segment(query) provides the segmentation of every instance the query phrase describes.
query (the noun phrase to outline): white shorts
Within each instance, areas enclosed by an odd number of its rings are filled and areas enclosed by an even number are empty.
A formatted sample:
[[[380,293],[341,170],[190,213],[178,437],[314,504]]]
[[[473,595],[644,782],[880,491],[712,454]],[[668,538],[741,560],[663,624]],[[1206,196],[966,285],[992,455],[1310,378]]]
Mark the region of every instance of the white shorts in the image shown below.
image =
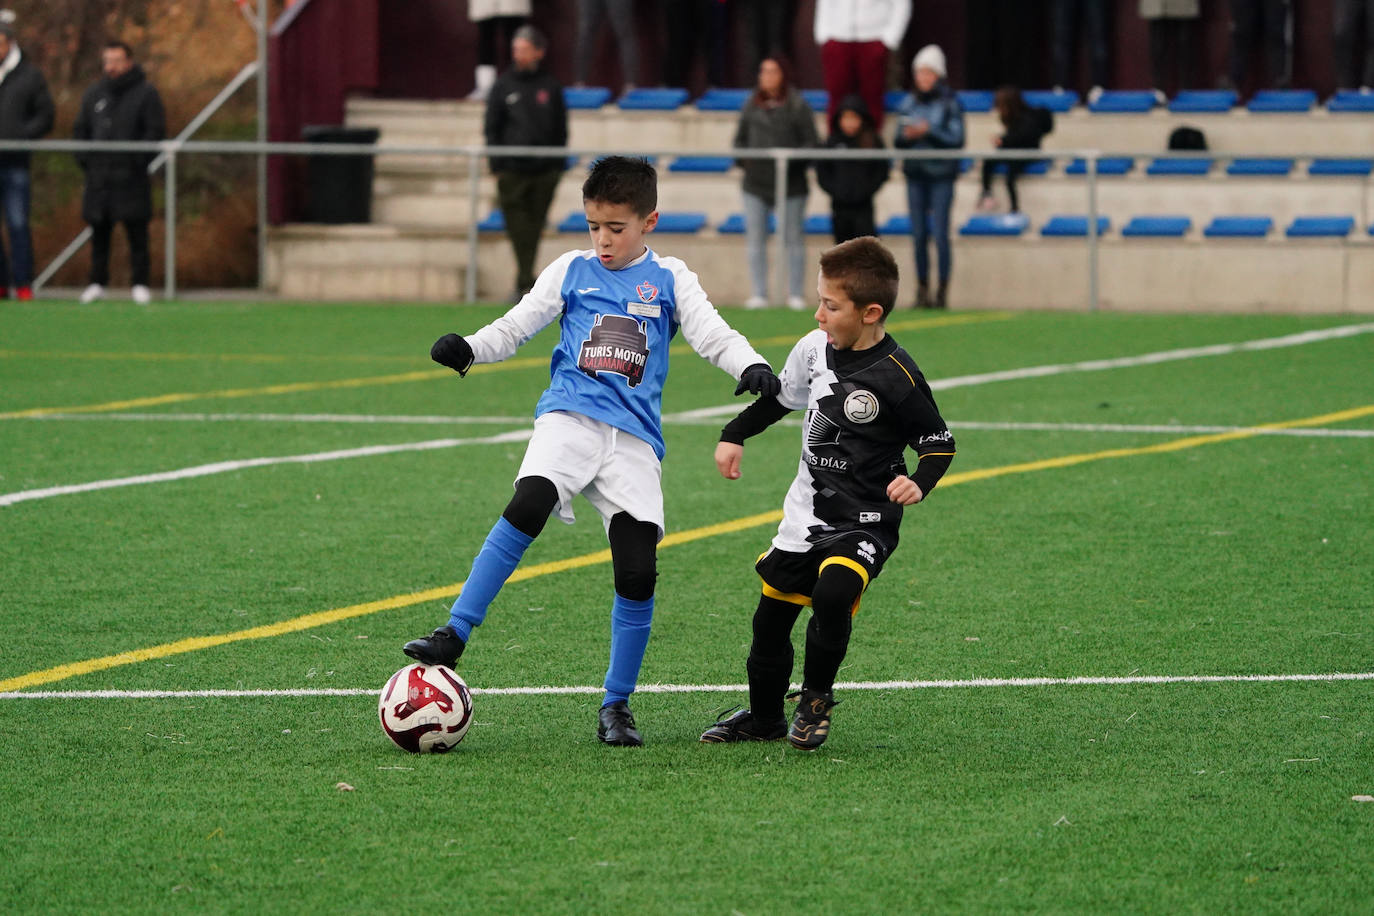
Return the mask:
[[[661,463],[650,443],[598,420],[574,413],[554,411],[539,416],[515,481],[532,476],[545,477],[554,483],[558,493],[557,516],[568,525],[575,522],[571,498],[581,492],[602,517],[603,525],[608,528],[612,516],[623,511],[638,521],[655,523],[660,540],[665,530],[661,482]]]

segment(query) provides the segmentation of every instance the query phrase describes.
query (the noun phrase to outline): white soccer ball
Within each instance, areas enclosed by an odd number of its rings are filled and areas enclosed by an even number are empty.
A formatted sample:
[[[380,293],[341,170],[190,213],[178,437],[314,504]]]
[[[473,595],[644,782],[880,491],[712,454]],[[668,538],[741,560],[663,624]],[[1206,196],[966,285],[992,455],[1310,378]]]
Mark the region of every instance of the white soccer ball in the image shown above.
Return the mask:
[[[412,753],[441,753],[449,751],[461,741],[471,724],[472,712],[471,692],[463,679],[449,668],[415,663],[397,671],[389,680],[381,692],[378,711],[382,729],[397,746]]]

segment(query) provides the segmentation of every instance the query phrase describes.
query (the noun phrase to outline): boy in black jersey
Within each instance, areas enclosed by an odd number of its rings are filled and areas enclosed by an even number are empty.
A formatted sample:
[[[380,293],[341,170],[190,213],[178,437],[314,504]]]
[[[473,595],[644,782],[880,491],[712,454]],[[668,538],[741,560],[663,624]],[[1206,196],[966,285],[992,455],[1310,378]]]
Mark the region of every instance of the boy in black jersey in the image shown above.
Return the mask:
[[[819,327],[798,341],[780,374],[782,389],[776,397],[761,397],[725,427],[715,453],[717,467],[726,479],[739,479],[744,441],[796,409],[806,408],[800,466],[784,502],[784,516],[770,549],[755,566],[763,582],[747,664],[750,706],[714,724],[700,738],[709,743],[787,738],[796,747],[809,750],[819,747],[828,736],[834,682],[848,646],[852,619],[863,593],[897,545],[903,508],[923,500],[951,464],[956,447],[924,378],[911,357],[885,332],[884,323],[896,300],[899,272],[892,254],[873,237],[859,237],[831,248],[821,256],[817,286],[820,302],[815,314]],[[782,711],[793,668],[791,630],[803,606],[813,609],[806,630],[802,690],[790,728]],[[902,453],[909,445],[918,455],[917,469],[909,475]]]

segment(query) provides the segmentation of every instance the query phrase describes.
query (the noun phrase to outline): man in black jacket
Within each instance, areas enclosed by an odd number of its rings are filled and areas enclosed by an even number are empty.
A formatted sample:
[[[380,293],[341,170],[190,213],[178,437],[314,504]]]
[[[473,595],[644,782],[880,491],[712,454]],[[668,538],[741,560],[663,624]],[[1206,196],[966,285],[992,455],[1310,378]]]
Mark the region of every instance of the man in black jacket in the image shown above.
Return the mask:
[[[149,223],[152,215],[151,184],[147,168],[154,155],[147,153],[79,153],[76,157],[86,176],[82,210],[92,230],[92,254],[90,284],[80,298],[84,304],[104,297],[109,278],[110,242],[115,222],[123,222],[130,249],[133,300],[144,305],[150,301]],[[109,141],[159,141],[165,138],[165,114],[159,94],[133,59],[131,48],[122,42],[110,41],[102,51],[103,78],[86,91],[73,130],[74,139]]]
[[[8,24],[0,24],[0,139],[19,140],[36,140],[48,133],[53,127],[54,108],[44,76],[21,51]],[[33,254],[29,223],[31,194],[30,153],[21,151],[0,152],[0,204],[10,243],[10,259],[0,243],[0,298],[8,298],[11,284],[19,300],[32,300]]]
[[[546,37],[533,26],[526,25],[517,30],[512,40],[512,67],[497,79],[489,95],[485,116],[485,142],[490,146],[566,146],[568,134],[566,108],[561,84],[541,66],[548,46]],[[534,269],[539,241],[554,194],[565,166],[564,157],[528,157],[492,156],[489,164],[497,179],[498,197],[517,264],[516,301],[532,288],[535,277]]]

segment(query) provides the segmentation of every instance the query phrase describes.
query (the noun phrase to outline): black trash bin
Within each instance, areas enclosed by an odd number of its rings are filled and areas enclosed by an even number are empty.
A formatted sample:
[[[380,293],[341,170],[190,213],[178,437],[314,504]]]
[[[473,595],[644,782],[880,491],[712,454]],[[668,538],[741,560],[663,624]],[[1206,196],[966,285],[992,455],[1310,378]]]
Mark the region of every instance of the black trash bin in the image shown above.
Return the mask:
[[[307,163],[307,222],[333,224],[370,222],[374,159],[371,154],[343,154],[339,155],[309,155]],[[376,144],[380,133],[377,128],[331,126],[305,126],[302,131],[302,139],[308,143]]]

